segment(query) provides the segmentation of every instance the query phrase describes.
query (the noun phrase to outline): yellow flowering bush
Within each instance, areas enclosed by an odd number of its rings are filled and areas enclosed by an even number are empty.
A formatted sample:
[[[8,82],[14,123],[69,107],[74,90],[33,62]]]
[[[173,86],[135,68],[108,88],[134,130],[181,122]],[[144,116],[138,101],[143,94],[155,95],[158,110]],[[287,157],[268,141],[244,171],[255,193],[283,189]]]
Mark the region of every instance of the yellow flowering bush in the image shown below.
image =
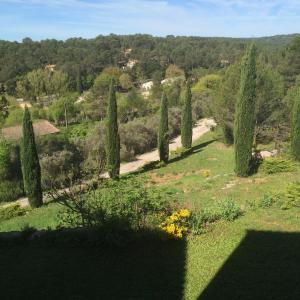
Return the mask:
[[[201,175],[206,178],[210,176],[210,170],[208,169],[204,169],[200,171]]]
[[[182,209],[180,210],[175,212],[170,216],[162,223],[160,224],[160,228],[165,232],[175,237],[176,238],[182,238],[188,234],[190,226],[189,221],[190,216],[191,214],[189,210],[187,209]]]

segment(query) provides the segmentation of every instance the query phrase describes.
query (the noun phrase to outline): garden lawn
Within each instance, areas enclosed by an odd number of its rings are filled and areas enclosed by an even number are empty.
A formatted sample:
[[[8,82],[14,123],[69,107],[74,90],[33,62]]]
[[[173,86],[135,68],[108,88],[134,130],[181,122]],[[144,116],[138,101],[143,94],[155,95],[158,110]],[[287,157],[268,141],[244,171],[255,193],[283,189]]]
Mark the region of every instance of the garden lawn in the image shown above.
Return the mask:
[[[267,208],[252,208],[254,203],[259,203],[265,194],[272,192],[282,192],[288,183],[300,179],[300,168],[293,172],[268,175],[261,172],[247,179],[235,178],[233,171],[233,149],[218,141],[216,133],[212,132],[205,135],[194,144],[194,153],[184,158],[173,158],[167,167],[156,169],[135,176],[147,176],[152,185],[158,186],[163,190],[176,192],[178,198],[186,208],[205,208],[217,205],[219,201],[231,199],[243,209],[243,215],[233,222],[222,221],[209,225],[202,235],[195,237],[190,237],[185,241],[173,241],[147,240],[119,248],[111,248],[96,246],[38,246],[32,243],[0,248],[0,283],[1,299],[177,299],[273,299],[300,299],[300,209],[283,210],[275,206]],[[49,227],[54,229],[58,222],[58,214],[62,207],[53,203],[36,210],[31,211],[25,216],[13,218],[0,224],[0,231],[20,230],[27,225],[40,229]]]

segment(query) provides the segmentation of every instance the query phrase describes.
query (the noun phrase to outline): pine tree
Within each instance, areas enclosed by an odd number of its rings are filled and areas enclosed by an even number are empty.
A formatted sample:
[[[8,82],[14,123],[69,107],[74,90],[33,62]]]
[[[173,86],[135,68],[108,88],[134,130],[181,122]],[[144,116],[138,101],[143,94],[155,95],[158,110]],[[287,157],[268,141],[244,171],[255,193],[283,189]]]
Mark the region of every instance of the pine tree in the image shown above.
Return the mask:
[[[291,144],[291,148],[292,154],[296,160],[300,160],[300,89],[298,89],[297,94],[297,96],[295,97],[292,114],[292,125]]]
[[[160,120],[158,136],[158,148],[160,160],[166,163],[168,162],[169,154],[169,143],[168,114],[168,104],[166,95],[163,92],[160,108]]]
[[[249,175],[251,166],[253,139],[254,135],[255,119],[256,82],[256,48],[255,44],[252,44],[248,47],[242,63],[241,77],[240,88],[238,98],[236,105],[234,132],[235,160],[235,171],[238,176],[244,177]]]
[[[108,99],[108,103],[106,123],[106,145],[107,167],[110,178],[116,179],[119,177],[120,167],[120,140],[118,130],[117,107],[116,96],[114,84],[114,80],[111,80]]]
[[[21,146],[21,157],[23,178],[24,184],[24,188],[28,198],[30,206],[34,208],[39,207],[43,204],[42,198],[41,177],[41,173],[38,155],[35,142],[35,138],[33,128],[30,114],[28,109],[26,106],[23,118],[23,136]]]
[[[181,142],[183,147],[187,149],[190,149],[192,145],[192,105],[191,101],[192,97],[190,85],[189,81],[188,80],[186,87],[184,99],[184,106],[182,111],[181,128]]]

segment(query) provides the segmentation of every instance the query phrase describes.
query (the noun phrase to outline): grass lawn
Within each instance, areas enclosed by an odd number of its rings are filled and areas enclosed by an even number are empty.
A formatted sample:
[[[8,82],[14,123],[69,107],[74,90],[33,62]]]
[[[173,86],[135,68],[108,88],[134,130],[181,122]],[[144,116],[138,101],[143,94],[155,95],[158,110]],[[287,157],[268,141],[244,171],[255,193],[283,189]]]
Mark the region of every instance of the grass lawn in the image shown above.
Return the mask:
[[[300,168],[293,172],[268,175],[261,172],[247,179],[236,178],[233,173],[233,150],[215,139],[216,133],[208,133],[194,144],[194,154],[182,159],[173,159],[169,165],[163,168],[145,172],[153,185],[158,185],[163,189],[171,189],[176,191],[179,200],[184,202],[187,208],[214,206],[219,201],[231,199],[244,209],[244,215],[233,222],[221,221],[209,226],[205,234],[182,241],[160,241],[152,240],[138,241],[133,245],[113,249],[95,246],[47,246],[32,244],[22,244],[11,247],[0,246],[0,283],[1,299],[183,299],[281,299],[300,299],[300,209],[282,210],[278,207],[249,209],[249,202],[259,201],[266,193],[283,191],[288,183],[300,179]],[[13,218],[0,224],[0,231],[21,230],[26,224],[40,229],[49,227],[54,228],[58,221],[58,213],[61,207],[54,203],[30,212],[26,216]]]

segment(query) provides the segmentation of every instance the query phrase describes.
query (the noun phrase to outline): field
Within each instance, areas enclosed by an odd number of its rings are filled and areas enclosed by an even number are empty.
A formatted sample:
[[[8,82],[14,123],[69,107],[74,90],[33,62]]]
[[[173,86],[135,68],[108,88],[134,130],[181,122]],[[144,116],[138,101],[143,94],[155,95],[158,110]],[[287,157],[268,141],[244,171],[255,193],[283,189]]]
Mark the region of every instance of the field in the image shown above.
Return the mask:
[[[278,206],[263,207],[256,205],[269,193],[284,191],[288,183],[300,179],[300,168],[290,172],[267,175],[260,171],[256,175],[246,179],[235,178],[233,171],[233,149],[220,142],[216,133],[212,132],[206,134],[195,143],[192,154],[184,158],[173,158],[168,166],[135,175],[148,177],[151,185],[158,185],[163,190],[175,191],[179,200],[188,208],[198,207],[203,208],[212,207],[225,200],[231,199],[243,209],[243,215],[233,222],[220,221],[208,226],[203,234],[183,240],[175,241],[163,241],[149,238],[121,248],[113,248],[84,245],[76,246],[45,246],[32,243],[16,245],[10,247],[3,245],[0,249],[0,281],[1,299],[172,299],[288,299],[300,299],[300,250],[300,209],[281,210]],[[55,227],[58,221],[58,212],[62,209],[58,204],[50,203],[42,208],[30,212],[25,216],[19,217],[0,223],[0,231],[18,231],[29,225],[38,229]]]

